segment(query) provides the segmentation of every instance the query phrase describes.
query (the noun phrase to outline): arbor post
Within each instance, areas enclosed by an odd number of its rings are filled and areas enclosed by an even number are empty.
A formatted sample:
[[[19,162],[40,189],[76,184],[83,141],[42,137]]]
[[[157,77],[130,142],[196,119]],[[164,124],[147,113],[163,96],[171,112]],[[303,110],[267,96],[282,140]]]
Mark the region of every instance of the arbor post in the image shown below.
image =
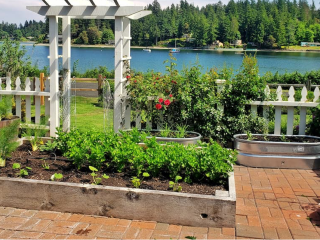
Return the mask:
[[[56,137],[56,128],[60,126],[59,119],[59,90],[58,67],[58,16],[49,16],[49,42],[50,64],[50,137]]]

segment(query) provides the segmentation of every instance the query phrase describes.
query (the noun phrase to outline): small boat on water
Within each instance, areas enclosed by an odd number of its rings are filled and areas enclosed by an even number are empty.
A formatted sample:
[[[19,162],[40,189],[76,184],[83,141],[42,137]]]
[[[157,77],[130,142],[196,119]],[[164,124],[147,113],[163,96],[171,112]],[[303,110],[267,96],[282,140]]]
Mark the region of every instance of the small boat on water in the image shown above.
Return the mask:
[[[149,48],[144,48],[143,51],[150,52],[151,52],[151,49]]]
[[[179,53],[180,51],[180,49],[178,48],[176,48],[176,38],[175,41],[175,48],[172,49],[168,52],[173,53]]]
[[[170,53],[179,53],[180,51],[180,49],[176,48],[174,48],[170,50]]]

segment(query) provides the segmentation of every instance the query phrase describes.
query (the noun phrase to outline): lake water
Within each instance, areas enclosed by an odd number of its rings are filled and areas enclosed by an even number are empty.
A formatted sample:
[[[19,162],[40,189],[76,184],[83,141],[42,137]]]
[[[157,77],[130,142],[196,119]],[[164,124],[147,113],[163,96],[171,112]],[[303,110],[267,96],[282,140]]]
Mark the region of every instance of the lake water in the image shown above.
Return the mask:
[[[277,72],[282,73],[289,72],[289,73],[297,71],[303,73],[307,71],[320,70],[320,53],[306,52],[257,52],[257,56],[260,73],[261,75],[269,71],[273,73]],[[225,65],[236,70],[242,65],[243,54],[237,54],[232,51],[216,51],[194,50],[181,50],[181,52],[173,55],[177,58],[177,69],[181,70],[185,66],[189,66],[193,64],[197,61],[203,66],[203,72],[214,67],[221,68]],[[114,48],[86,48],[72,47],[71,52],[71,56],[72,66],[78,59],[78,71],[83,72],[88,69],[92,69],[99,66],[105,66],[110,70],[114,69]],[[146,52],[141,49],[131,49],[131,68],[138,71],[144,71],[153,70],[164,73],[165,71],[165,64],[162,63],[169,58],[169,54],[168,50],[156,50],[152,49],[152,52]],[[49,46],[35,46],[28,44],[20,44],[25,46],[33,64],[37,64],[39,68],[49,65],[49,60],[47,57],[49,54]],[[61,47],[59,50],[61,55]]]

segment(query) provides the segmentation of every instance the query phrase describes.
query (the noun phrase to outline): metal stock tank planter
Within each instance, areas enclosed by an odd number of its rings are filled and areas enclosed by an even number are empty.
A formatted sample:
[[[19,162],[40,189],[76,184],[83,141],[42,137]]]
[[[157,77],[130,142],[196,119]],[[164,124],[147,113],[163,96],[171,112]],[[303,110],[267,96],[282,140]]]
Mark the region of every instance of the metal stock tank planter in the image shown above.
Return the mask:
[[[271,168],[280,168],[303,169],[316,169],[320,168],[320,138],[318,137],[303,135],[271,135],[253,134],[250,138],[245,134],[234,135],[234,148],[238,151],[237,162],[238,164],[252,167]]]
[[[186,136],[182,138],[178,137],[165,137],[161,136],[161,130],[152,130],[151,132],[150,130],[151,136],[146,137],[148,138],[152,138],[150,137],[155,136],[157,141],[160,142],[176,142],[184,145],[193,144],[197,144],[197,142],[201,139],[201,135],[199,133],[193,132],[186,132]]]

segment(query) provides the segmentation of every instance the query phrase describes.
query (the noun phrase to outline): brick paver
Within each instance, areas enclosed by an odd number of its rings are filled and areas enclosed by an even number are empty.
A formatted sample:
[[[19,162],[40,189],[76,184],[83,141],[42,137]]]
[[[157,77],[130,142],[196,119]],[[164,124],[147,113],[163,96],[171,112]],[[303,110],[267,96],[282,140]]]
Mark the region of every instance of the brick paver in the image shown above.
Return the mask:
[[[77,214],[29,210],[0,207],[0,239],[100,239],[182,239],[193,237],[197,239],[248,239],[252,238],[259,239],[320,239],[320,171],[285,169],[267,169],[249,168],[241,166],[235,166],[235,177],[237,198],[236,209],[236,228],[216,228],[194,227],[175,225],[150,221],[141,221]]]

